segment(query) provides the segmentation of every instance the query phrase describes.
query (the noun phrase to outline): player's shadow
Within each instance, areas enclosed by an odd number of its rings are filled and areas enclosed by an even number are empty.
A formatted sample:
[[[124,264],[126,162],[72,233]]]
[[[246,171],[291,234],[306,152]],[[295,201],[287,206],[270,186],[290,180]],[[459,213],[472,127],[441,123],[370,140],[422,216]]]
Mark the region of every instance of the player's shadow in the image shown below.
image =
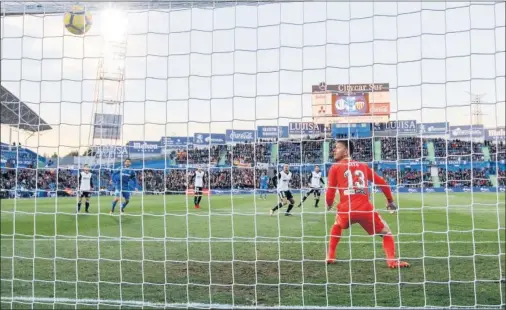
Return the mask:
[[[133,222],[135,217],[134,216],[122,215],[117,215],[113,216],[107,215],[107,216],[111,217],[114,222],[118,224],[129,224]]]

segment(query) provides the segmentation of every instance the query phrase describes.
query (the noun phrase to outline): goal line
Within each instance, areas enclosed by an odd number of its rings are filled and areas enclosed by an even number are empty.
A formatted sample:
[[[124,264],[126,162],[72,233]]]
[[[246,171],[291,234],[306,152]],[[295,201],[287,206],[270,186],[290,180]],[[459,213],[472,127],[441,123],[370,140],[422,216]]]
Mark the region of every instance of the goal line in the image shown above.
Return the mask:
[[[50,298],[24,296],[4,297],[2,295],[1,299],[2,303],[7,302],[11,303],[48,304],[82,305],[126,306],[137,307],[167,308],[203,309],[390,309],[387,307],[346,307],[324,306],[276,306],[254,305],[249,306],[241,305],[223,304],[187,303],[157,303],[129,300],[99,299]],[[409,307],[409,309],[441,309],[444,307],[425,306],[427,307]],[[476,305],[474,309],[490,309],[490,306],[484,306]],[[452,306],[452,308],[468,308],[465,306]],[[498,306],[491,309],[499,309],[502,307]]]

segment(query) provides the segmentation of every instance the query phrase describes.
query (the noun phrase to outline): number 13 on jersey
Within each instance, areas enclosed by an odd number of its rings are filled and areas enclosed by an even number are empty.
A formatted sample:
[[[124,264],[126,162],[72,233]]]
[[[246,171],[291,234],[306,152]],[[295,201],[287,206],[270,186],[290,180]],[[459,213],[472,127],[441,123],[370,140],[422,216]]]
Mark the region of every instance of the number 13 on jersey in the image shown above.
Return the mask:
[[[367,185],[367,180],[365,175],[363,171],[357,169],[357,170],[353,169],[353,170],[349,169],[345,171],[344,175],[348,182],[348,184],[347,188],[344,192],[345,195],[347,195],[362,194],[367,195],[366,189]]]

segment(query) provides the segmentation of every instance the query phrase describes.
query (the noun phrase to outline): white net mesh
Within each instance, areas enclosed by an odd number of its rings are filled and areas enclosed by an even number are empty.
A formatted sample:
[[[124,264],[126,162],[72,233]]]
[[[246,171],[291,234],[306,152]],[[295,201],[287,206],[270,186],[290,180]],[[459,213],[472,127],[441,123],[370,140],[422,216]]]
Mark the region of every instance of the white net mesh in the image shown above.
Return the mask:
[[[1,308],[226,308],[469,307],[502,308],[506,305],[504,220],[505,152],[504,141],[505,105],[505,2],[315,3],[176,3],[158,1],[151,3],[89,3],[84,7],[93,15],[93,25],[85,35],[71,35],[62,24],[63,14],[73,9],[70,3],[2,2],[2,123],[9,125],[2,129],[1,215]],[[409,270],[388,270],[379,238],[369,236],[356,224],[344,232],[337,250],[337,265],[325,265],[328,236],[336,214],[325,211],[325,197],[308,196],[301,208],[291,210],[292,217],[268,215],[279,200],[273,180],[284,162],[290,165],[292,191],[297,205],[309,188],[307,176],[318,164],[326,177],[335,143],[320,126],[314,136],[297,133],[298,126],[338,119],[345,123],[359,123],[356,118],[330,117],[312,105],[312,86],[324,81],[329,85],[389,83],[389,121],[400,121],[377,126],[367,123],[364,137],[353,125],[337,128],[332,136],[354,137],[356,159],[367,163],[394,188],[399,213],[383,212],[384,198],[373,188],[371,199],[394,233],[397,256],[412,263]],[[81,201],[82,207],[76,214],[76,197],[82,194],[80,174],[85,163],[94,175],[88,214],[84,214],[86,197]],[[40,132],[26,132],[28,126],[44,122],[26,111],[22,102],[53,128]],[[126,157],[131,157],[133,176],[113,176]],[[124,209],[120,201],[109,216],[117,187],[131,199]],[[203,185],[198,184],[197,166],[204,172]],[[334,99],[327,109],[339,109]],[[262,187],[262,175],[267,179],[266,189]]]

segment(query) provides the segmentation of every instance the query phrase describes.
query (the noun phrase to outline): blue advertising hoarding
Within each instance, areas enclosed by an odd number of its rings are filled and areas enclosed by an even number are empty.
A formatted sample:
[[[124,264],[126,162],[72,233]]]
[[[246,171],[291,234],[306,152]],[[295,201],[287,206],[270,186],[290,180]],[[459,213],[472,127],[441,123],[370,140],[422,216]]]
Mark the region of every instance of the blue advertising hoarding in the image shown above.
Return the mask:
[[[202,145],[215,144],[213,145],[221,144],[225,144],[226,142],[226,138],[225,134],[209,133],[195,133],[194,135],[194,139],[193,143],[196,145]]]
[[[290,122],[288,128],[288,134],[291,135],[315,135],[320,134],[325,132],[324,125],[322,124],[316,124],[312,122]]]
[[[182,147],[193,144],[193,137],[181,136],[174,136],[172,137],[162,137],[160,141],[160,145],[163,147],[169,147],[167,148],[174,147]]]
[[[415,188],[397,187],[393,186],[392,190],[395,194],[396,192],[401,193],[443,193],[447,192],[460,193],[470,192],[479,193],[477,192],[485,193],[489,193],[496,192],[505,193],[506,189],[504,186],[496,187],[453,187],[445,188],[447,187],[433,188],[426,188],[428,187],[420,188]],[[378,193],[381,191],[377,187],[374,191]]]
[[[109,145],[104,145],[100,146],[92,146],[91,148],[94,153],[96,158],[127,158],[128,156],[128,147],[123,146]]]
[[[392,188],[393,193],[403,193],[407,194],[416,193],[443,193],[447,192],[458,193],[474,192],[475,193],[479,192],[484,193],[496,193],[494,192],[505,193],[506,189],[503,185],[499,187],[471,187],[437,188],[405,188],[407,187]],[[234,194],[239,195],[252,194],[258,190],[250,190],[244,189],[246,190],[233,189],[235,190],[210,190],[211,195],[227,195]],[[378,194],[380,191],[376,186],[373,191]],[[296,194],[302,191],[295,189],[291,191]],[[275,189],[269,189],[268,192],[275,192]]]
[[[503,185],[499,187],[473,187],[435,188],[408,188],[404,187],[396,188],[391,188],[394,193],[412,194],[427,193],[468,193],[472,192],[477,193],[479,192],[484,193],[505,193],[506,189]],[[233,194],[238,195],[243,195],[252,194],[256,192],[257,196],[260,190],[256,189],[243,189],[221,190],[215,190],[213,189],[208,191],[212,195],[229,195]],[[36,193],[38,197],[48,197],[49,191],[44,191],[40,190]],[[380,193],[380,189],[374,187],[371,192]],[[268,189],[267,192],[272,193],[276,193],[276,189]],[[294,189],[291,193],[300,193],[302,190]],[[33,193],[33,191],[25,191],[28,193]],[[479,204],[476,210],[480,208]]]
[[[375,132],[379,132],[404,133],[416,133],[417,131],[417,124],[416,120],[399,120],[397,121],[390,121],[387,123],[380,123],[374,124],[374,130]]]
[[[257,129],[257,138],[262,139],[262,138],[266,139],[281,138],[288,138],[288,126],[258,126]]]
[[[162,148],[159,142],[160,141],[129,141],[127,145],[128,150],[129,154],[158,154],[161,152],[161,148]]]
[[[254,142],[256,137],[255,132],[254,130],[241,130],[227,129],[226,132],[226,141],[229,142]]]
[[[417,132],[421,135],[429,136],[430,135],[444,135],[448,133],[449,131],[449,123],[447,122],[438,122],[434,123],[427,123],[417,124]]]
[[[371,124],[366,123],[358,124],[332,124],[331,129],[332,137],[342,136],[359,137],[371,137]]]
[[[279,138],[288,138],[289,136],[289,127],[287,126],[279,126]]]
[[[484,126],[482,125],[465,125],[463,126],[451,126],[450,129],[450,137],[453,138],[483,138],[484,136]]]
[[[505,127],[498,127],[500,128],[490,129],[485,129],[485,138],[486,140],[497,141],[505,141],[506,132]]]
[[[387,168],[392,169],[406,168],[408,167],[416,169],[420,168],[427,169],[432,166],[436,166],[450,171],[454,171],[465,168],[468,169],[478,168],[479,169],[486,169],[497,166],[501,169],[504,169],[505,165],[504,159],[497,162],[481,161],[483,162],[475,161],[455,160],[451,160],[443,161],[445,160],[433,161],[401,161],[403,160],[395,162],[387,162],[375,161],[374,164],[376,168],[383,169]]]
[[[261,139],[262,138],[278,138],[278,133],[279,131],[278,126],[258,126],[257,129],[257,137]]]

